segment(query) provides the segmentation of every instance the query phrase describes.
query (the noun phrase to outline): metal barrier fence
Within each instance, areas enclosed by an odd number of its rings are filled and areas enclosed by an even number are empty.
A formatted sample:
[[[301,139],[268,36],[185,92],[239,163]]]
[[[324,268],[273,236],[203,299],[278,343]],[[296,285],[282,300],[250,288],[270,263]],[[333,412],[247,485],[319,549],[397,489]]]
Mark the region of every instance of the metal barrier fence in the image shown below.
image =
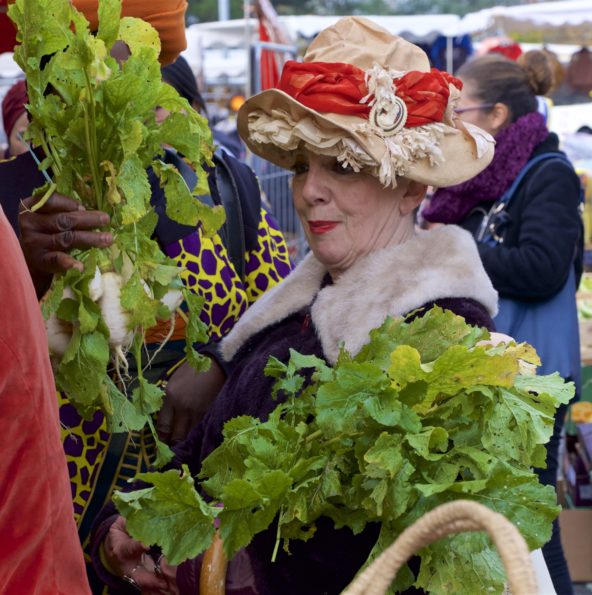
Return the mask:
[[[281,230],[286,239],[291,257],[295,264],[303,258],[307,251],[308,247],[300,221],[294,209],[292,200],[291,183],[292,173],[273,164],[262,158],[255,156],[251,156],[252,160],[250,164],[258,177],[265,199],[268,203],[272,214],[278,222]]]
[[[284,234],[292,260],[295,264],[302,259],[307,251],[308,247],[302,227],[293,206],[291,187],[291,181],[292,173],[256,156],[250,154],[249,163],[254,170],[259,180],[263,191],[271,209],[271,212],[278,222],[281,230]],[[273,53],[277,67],[281,72],[281,66],[286,58],[294,59],[297,52],[297,47],[265,42],[253,42],[251,46],[250,56],[251,74],[250,88],[253,94],[258,92],[261,88],[262,80],[262,56],[264,51]]]

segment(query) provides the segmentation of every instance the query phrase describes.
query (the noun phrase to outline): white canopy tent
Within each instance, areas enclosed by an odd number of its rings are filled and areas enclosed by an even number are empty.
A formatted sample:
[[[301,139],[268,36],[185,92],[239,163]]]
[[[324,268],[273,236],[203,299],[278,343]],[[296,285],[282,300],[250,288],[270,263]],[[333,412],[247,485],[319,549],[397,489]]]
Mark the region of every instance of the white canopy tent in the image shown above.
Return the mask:
[[[208,84],[233,84],[245,80],[248,66],[246,47],[250,43],[258,41],[258,21],[254,19],[236,19],[232,20],[191,25],[187,30],[188,48],[183,54],[196,72],[202,74],[204,81]],[[414,42],[432,42],[439,34],[451,38],[457,34],[461,19],[457,15],[443,14],[428,15],[396,16],[367,16],[394,34],[401,35]],[[336,22],[341,17],[305,15],[279,17],[280,22],[295,45],[302,39],[307,43],[322,30]]]
[[[401,35],[412,41],[430,41],[439,35],[450,36],[456,35],[460,17],[452,14],[434,14],[430,15],[392,16],[370,16],[366,17],[376,22],[393,34]],[[299,36],[309,40],[322,30],[338,21],[340,17],[336,16],[321,16],[307,15],[303,16],[280,17],[281,22],[295,39]]]
[[[538,27],[592,26],[592,0],[566,0],[562,1],[546,2],[513,6],[499,6],[466,14],[457,26],[459,34],[465,33],[472,34],[495,29],[503,25],[503,21],[513,21]]]

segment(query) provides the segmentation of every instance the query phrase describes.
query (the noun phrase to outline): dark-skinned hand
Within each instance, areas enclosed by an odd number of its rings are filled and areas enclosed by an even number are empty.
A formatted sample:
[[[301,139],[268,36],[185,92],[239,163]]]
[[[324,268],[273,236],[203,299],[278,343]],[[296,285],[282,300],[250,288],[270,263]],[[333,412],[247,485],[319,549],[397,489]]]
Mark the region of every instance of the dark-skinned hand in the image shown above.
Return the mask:
[[[38,202],[39,197],[29,197],[23,201],[19,215],[20,240],[24,255],[39,298],[48,290],[54,272],[63,272],[71,268],[83,269],[83,264],[68,253],[73,249],[104,248],[110,246],[113,241],[112,233],[99,230],[110,222],[109,214],[98,211],[87,211],[76,200],[54,193],[39,210],[34,212],[29,209]]]
[[[222,369],[216,361],[212,359],[210,369],[204,372],[198,373],[185,361],[173,374],[167,383],[163,405],[159,413],[156,427],[160,439],[171,445],[175,444],[183,440],[189,432],[206,414],[224,384],[226,377]]]

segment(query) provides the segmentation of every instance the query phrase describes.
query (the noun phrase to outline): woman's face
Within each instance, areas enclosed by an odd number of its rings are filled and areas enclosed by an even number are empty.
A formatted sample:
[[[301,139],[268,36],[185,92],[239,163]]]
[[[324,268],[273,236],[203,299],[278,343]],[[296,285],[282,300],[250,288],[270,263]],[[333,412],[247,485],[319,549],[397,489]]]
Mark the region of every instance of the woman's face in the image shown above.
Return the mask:
[[[19,134],[24,137],[24,134],[27,129],[29,123],[27,114],[25,111],[16,121],[12,129],[8,139],[8,145],[10,156],[16,156],[25,153],[27,150],[26,144],[19,139]]]
[[[320,156],[305,150],[299,155],[294,168],[293,197],[295,207],[303,226],[309,245],[318,260],[323,263],[334,277],[349,268],[359,259],[374,251],[405,241],[413,234],[413,221],[411,213],[401,213],[400,199],[408,186],[408,180],[401,180],[397,188],[384,188],[377,178],[345,168],[333,157]]]
[[[478,97],[476,85],[470,80],[463,80],[463,87],[457,108],[458,112],[458,117],[465,122],[475,125],[484,130],[493,136],[500,130],[496,120],[494,123],[492,116],[492,106]]]

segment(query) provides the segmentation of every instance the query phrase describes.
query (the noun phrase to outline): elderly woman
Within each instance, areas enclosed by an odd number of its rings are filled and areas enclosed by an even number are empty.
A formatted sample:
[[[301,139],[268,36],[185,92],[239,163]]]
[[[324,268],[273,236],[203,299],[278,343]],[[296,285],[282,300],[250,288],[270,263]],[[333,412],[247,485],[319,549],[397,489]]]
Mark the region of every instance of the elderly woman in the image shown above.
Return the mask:
[[[223,423],[237,415],[267,417],[277,403],[271,397],[273,380],[262,373],[270,355],[287,362],[290,349],[322,357],[334,364],[341,342],[354,354],[368,341],[368,333],[390,316],[399,316],[437,304],[465,317],[471,324],[491,327],[491,316],[496,312],[497,296],[483,268],[471,235],[459,228],[449,227],[433,232],[414,232],[414,213],[429,185],[450,185],[474,176],[490,162],[493,152],[493,139],[470,124],[458,129],[452,117],[459,93],[457,80],[431,69],[422,50],[362,18],[345,18],[316,37],[302,63],[287,62],[278,88],[266,91],[248,100],[239,113],[239,131],[253,152],[294,171],[293,193],[295,207],[304,227],[311,252],[289,277],[253,304],[222,343],[222,351],[233,370],[208,415],[177,448],[175,464],[188,463],[193,474],[198,473],[202,459],[221,443]],[[230,573],[242,575],[241,593],[339,593],[365,561],[378,535],[376,526],[354,536],[349,529],[335,530],[329,522],[321,522],[313,539],[291,545],[291,555],[280,552],[274,565],[268,563],[269,548],[275,539],[275,529],[257,535]],[[145,548],[126,534],[123,520],[107,507],[97,521],[94,538],[94,561],[104,580],[114,587],[171,592],[197,592],[195,577],[198,564],[190,562],[174,569],[161,562],[156,574],[146,561]]]

